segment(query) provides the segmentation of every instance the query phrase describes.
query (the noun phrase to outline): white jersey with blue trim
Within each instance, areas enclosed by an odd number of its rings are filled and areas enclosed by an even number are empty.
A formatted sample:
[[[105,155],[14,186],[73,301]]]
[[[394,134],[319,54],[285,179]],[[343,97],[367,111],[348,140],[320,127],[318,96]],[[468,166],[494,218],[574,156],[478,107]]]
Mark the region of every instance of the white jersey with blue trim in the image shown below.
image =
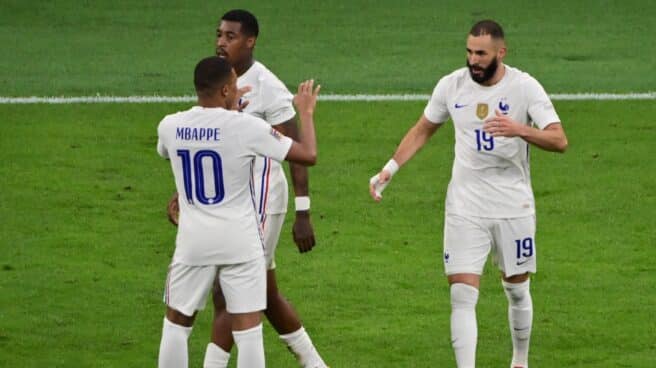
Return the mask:
[[[446,199],[446,212],[455,214],[489,218],[511,218],[529,216],[535,213],[534,197],[532,193],[529,160],[529,143],[518,137],[493,137],[482,130],[485,119],[495,116],[496,110],[518,122],[542,129],[552,123],[560,123],[559,118],[550,99],[538,81],[528,74],[505,64],[505,72],[503,78],[493,86],[483,86],[472,80],[468,68],[462,68],[442,78],[438,83],[424,111],[424,116],[433,123],[442,123],[451,117],[455,130],[455,157]]]
[[[238,77],[237,83],[239,88],[250,86],[252,90],[244,95],[242,99],[250,101],[244,112],[263,119],[272,126],[286,122],[295,116],[295,111],[292,104],[293,96],[282,82],[269,70],[262,64],[256,61],[243,75]],[[256,160],[255,173],[256,206],[262,222],[267,214],[286,213],[288,203],[288,183],[280,163],[265,157],[261,157]]]
[[[173,261],[190,265],[233,264],[246,262],[263,255],[262,231],[255,209],[255,186],[253,182],[254,161],[257,156],[264,155],[278,161],[285,159],[293,140],[280,134],[264,121],[244,113],[217,108],[204,108],[196,106],[188,110],[166,116],[159,124],[157,150],[162,157],[169,158],[179,196],[180,214]]]

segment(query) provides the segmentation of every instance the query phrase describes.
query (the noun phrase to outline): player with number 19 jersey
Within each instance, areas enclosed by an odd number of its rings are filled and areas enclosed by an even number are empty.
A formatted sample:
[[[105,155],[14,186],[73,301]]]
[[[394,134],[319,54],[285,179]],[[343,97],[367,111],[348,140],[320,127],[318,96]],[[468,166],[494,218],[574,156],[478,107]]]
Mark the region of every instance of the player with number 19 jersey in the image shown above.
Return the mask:
[[[189,265],[210,265],[233,264],[247,262],[263,255],[261,228],[256,215],[254,202],[255,192],[253,180],[254,159],[258,156],[266,156],[280,162],[285,159],[293,140],[280,134],[264,121],[244,113],[217,108],[205,108],[196,106],[188,110],[167,116],[159,123],[157,148],[160,155],[170,160],[179,197],[180,215],[173,263],[177,262]]]
[[[446,213],[486,218],[514,218],[534,215],[535,209],[529,167],[529,144],[519,137],[493,137],[482,130],[485,119],[495,116],[496,111],[524,124],[534,124],[542,130],[549,124],[560,120],[548,96],[538,81],[528,74],[505,64],[505,74],[501,80],[492,86],[484,86],[473,81],[467,68],[460,69],[442,78],[436,86],[424,112],[427,119],[434,123],[443,123],[451,116],[455,130],[455,158],[452,171],[452,177],[447,190]]]

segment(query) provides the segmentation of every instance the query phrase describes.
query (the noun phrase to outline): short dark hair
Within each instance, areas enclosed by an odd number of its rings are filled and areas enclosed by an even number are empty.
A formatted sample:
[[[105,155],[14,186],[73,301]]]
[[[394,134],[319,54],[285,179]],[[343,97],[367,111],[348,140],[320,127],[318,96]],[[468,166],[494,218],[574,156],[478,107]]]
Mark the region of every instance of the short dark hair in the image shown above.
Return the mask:
[[[211,96],[228,82],[232,71],[232,67],[230,63],[223,58],[216,56],[211,56],[201,60],[195,67],[194,76],[194,83],[196,91],[199,96]]]
[[[253,14],[248,11],[241,9],[235,9],[227,12],[222,16],[221,20],[237,22],[241,23],[241,31],[244,35],[249,36],[253,36],[257,37],[259,33],[259,27],[258,22],[256,18]]]
[[[477,36],[490,35],[492,39],[504,39],[504,32],[501,26],[496,22],[492,20],[483,20],[476,23],[470,30],[469,34],[473,36]]]

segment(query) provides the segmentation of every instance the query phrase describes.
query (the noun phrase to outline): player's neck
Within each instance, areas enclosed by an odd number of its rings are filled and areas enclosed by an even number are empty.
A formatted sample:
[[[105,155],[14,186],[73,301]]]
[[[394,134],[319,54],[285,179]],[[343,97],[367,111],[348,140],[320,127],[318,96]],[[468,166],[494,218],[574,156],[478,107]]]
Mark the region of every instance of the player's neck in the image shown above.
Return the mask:
[[[221,108],[228,109],[227,103],[225,99],[223,98],[215,98],[217,97],[210,98],[202,97],[198,97],[198,101],[197,102],[198,106],[205,108]]]
[[[254,58],[252,56],[247,59],[246,59],[242,62],[237,63],[233,66],[238,77],[242,76],[242,75],[248,71],[253,64],[254,62]]]
[[[504,64],[500,63],[497,68],[492,78],[480,84],[486,87],[488,87],[492,86],[496,84],[503,79],[506,69]]]

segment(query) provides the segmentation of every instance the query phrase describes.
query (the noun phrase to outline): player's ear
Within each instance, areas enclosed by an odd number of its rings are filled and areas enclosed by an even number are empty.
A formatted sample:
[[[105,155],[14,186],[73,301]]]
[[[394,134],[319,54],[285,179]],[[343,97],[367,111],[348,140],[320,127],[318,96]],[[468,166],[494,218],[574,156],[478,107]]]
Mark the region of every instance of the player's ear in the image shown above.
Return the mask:
[[[256,41],[256,37],[254,36],[250,36],[252,37],[248,37],[246,41],[246,44],[249,49],[253,49],[255,47]]]
[[[498,40],[496,41],[497,45],[496,44],[497,52],[497,56],[499,59],[503,59],[505,56],[507,52],[506,44],[505,44],[504,40]]]
[[[507,50],[505,46],[506,45],[504,45],[500,47],[498,51],[498,55],[499,59],[502,59],[506,56]]]

